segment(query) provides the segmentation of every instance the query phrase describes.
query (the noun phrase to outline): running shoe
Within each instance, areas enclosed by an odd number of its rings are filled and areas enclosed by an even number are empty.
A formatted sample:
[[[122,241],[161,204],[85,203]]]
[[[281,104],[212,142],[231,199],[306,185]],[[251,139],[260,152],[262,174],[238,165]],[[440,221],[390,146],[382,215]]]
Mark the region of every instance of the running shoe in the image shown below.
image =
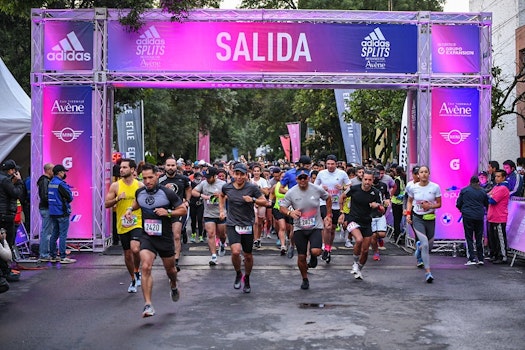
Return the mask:
[[[304,278],[302,283],[301,285],[301,289],[305,290],[309,289],[309,280],[306,278]]]
[[[69,264],[76,263],[77,260],[75,259],[69,258],[65,257],[67,258],[62,258],[59,260],[56,261],[60,263],[63,264]]]
[[[420,257],[417,261],[416,267],[417,266],[418,268],[422,268],[424,267],[424,263],[422,259]]]
[[[226,252],[225,245],[221,241],[219,251],[219,256],[221,257],[225,256]]]
[[[280,246],[281,244],[281,243],[280,239],[277,239],[276,242],[276,246]]]
[[[211,266],[213,266],[217,265],[217,255],[215,254],[213,254],[209,262],[210,267]]]
[[[147,303],[144,307],[142,315],[143,318],[150,317],[155,315],[155,311],[152,305],[148,304]]]
[[[328,259],[329,253],[327,250],[323,250],[323,252],[321,258],[322,260],[326,261]]]
[[[468,260],[464,265],[466,266],[477,265],[477,262],[475,261]]]
[[[136,280],[132,280],[128,288],[128,293],[137,293],[137,291]]]
[[[39,262],[52,262],[53,260],[53,258],[49,256],[45,257],[41,257],[39,258]]]
[[[312,256],[311,255],[310,260],[308,263],[308,267],[311,268],[316,268],[318,264],[318,261],[317,256]]]
[[[378,242],[378,249],[381,250],[386,250],[386,248],[384,244],[384,240],[383,238],[379,238],[377,242]]]
[[[375,252],[377,253],[374,253],[373,258],[374,261],[380,261],[380,256],[379,252]]]
[[[434,278],[431,273],[432,272],[427,272],[425,275],[425,279],[427,283],[432,283],[434,279]]]
[[[261,241],[259,240],[255,240],[253,244],[255,246],[253,247],[257,249],[261,248]]]
[[[141,286],[141,274],[142,273],[138,272],[133,273],[135,274],[136,286],[139,287]]]
[[[481,260],[476,263],[479,265],[484,265],[484,261],[482,260]]]
[[[328,265],[331,261],[331,252],[328,252],[327,257],[325,261]]]
[[[351,272],[352,274],[356,274],[357,273],[359,269],[358,264],[357,262],[354,262],[352,266],[352,270]]]
[[[204,240],[203,236],[200,236],[199,241],[201,243],[205,242],[204,241]]]
[[[290,260],[291,259],[294,257],[294,248],[295,248],[294,246],[290,246],[287,252],[287,256]]]
[[[234,284],[234,289],[240,289],[241,287],[241,282],[243,278],[243,277],[242,273],[237,273]]]
[[[353,245],[350,239],[347,238],[345,242],[345,247],[348,248],[352,248],[353,246]]]
[[[179,271],[181,270],[179,266],[178,261],[175,263],[175,265],[177,272],[181,272]]]
[[[178,288],[172,288],[171,291],[171,298],[173,302],[177,302],[180,298],[180,294],[178,290]]]
[[[251,291],[250,283],[249,278],[250,277],[245,275],[243,278],[244,283],[243,292],[246,293],[250,293]]]
[[[354,277],[355,277],[355,279],[363,280],[363,276],[360,269],[357,269],[357,270]]]
[[[193,243],[197,242],[196,241],[196,233],[192,233],[190,238],[190,242]]]
[[[280,255],[282,256],[286,255],[286,247],[282,246],[281,245]]]

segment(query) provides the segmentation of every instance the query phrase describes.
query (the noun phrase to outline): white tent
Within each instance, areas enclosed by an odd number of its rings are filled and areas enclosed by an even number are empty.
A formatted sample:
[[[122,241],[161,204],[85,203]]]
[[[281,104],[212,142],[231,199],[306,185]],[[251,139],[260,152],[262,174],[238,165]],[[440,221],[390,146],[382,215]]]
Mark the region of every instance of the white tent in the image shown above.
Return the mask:
[[[31,132],[31,102],[30,98],[15,79],[0,57],[0,161],[4,161],[9,154],[13,151],[26,135]],[[19,163],[22,159],[14,159]],[[24,159],[27,163],[29,159]]]

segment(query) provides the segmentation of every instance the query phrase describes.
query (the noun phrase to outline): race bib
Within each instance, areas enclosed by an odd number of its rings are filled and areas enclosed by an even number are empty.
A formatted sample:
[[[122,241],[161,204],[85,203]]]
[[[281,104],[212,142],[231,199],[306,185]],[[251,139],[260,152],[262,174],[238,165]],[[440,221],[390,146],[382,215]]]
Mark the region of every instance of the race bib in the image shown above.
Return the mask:
[[[161,220],[151,219],[145,219],[144,222],[144,230],[148,235],[153,236],[161,236],[162,234],[162,222]]]
[[[316,217],[314,216],[303,216],[299,218],[299,224],[300,228],[305,229],[311,229],[315,227],[316,225]]]
[[[339,201],[339,196],[337,193],[336,195],[332,195],[332,203],[338,203]]]
[[[209,205],[214,206],[218,206],[219,204],[219,198],[217,196],[213,195],[209,198],[211,199],[206,200],[206,204]]]
[[[358,228],[360,228],[360,225],[358,223],[354,222],[349,222],[347,226],[347,230],[350,232]]]
[[[124,228],[128,228],[133,226],[137,224],[137,216],[132,214],[132,216],[130,220],[127,219],[125,215],[121,217],[121,226]]]
[[[235,231],[239,234],[252,234],[253,227],[251,226],[235,226]]]
[[[285,199],[279,199],[278,202],[279,207],[282,206],[283,206],[284,200]]]

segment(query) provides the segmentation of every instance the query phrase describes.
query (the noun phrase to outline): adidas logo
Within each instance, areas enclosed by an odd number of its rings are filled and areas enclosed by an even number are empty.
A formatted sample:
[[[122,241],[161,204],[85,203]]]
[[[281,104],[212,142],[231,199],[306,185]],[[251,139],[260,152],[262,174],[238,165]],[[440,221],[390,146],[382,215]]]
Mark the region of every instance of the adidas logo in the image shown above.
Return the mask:
[[[390,43],[385,37],[379,27],[377,27],[365,37],[361,43],[362,48],[361,57],[368,58],[385,58],[389,56],[390,50]]]
[[[52,47],[52,52],[49,52],[46,57],[50,61],[91,61],[91,55],[89,52],[85,52],[84,47],[83,47],[74,31],[72,31],[66,35],[66,37],[60,40],[58,44]]]
[[[136,41],[137,46],[138,45],[165,45],[165,40],[161,38],[161,37],[156,28],[153,24],[141,35],[139,37]]]

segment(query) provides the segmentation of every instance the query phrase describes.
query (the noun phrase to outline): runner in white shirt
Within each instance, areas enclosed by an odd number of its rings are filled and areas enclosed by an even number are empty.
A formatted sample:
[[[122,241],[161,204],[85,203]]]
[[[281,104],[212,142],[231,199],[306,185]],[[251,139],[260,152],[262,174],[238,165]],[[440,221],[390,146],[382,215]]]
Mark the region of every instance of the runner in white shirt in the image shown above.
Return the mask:
[[[340,212],[340,198],[344,188],[350,185],[350,180],[346,172],[337,168],[337,159],[335,155],[328,155],[325,163],[326,165],[326,169],[319,172],[314,184],[322,187],[331,196],[332,225],[328,228],[323,229],[323,236],[324,250],[321,257],[326,263],[330,263],[331,257],[332,246],[335,236],[335,227],[336,227]],[[321,213],[323,220],[327,212],[326,201],[321,199],[320,203]]]
[[[264,221],[266,217],[266,206],[255,205],[256,220],[254,227],[254,248],[261,248],[261,235],[264,225]],[[250,182],[258,186],[260,190],[267,199],[270,192],[270,187],[267,180],[261,176],[262,172],[262,169],[260,165],[257,164],[252,167],[252,174],[253,176]]]

